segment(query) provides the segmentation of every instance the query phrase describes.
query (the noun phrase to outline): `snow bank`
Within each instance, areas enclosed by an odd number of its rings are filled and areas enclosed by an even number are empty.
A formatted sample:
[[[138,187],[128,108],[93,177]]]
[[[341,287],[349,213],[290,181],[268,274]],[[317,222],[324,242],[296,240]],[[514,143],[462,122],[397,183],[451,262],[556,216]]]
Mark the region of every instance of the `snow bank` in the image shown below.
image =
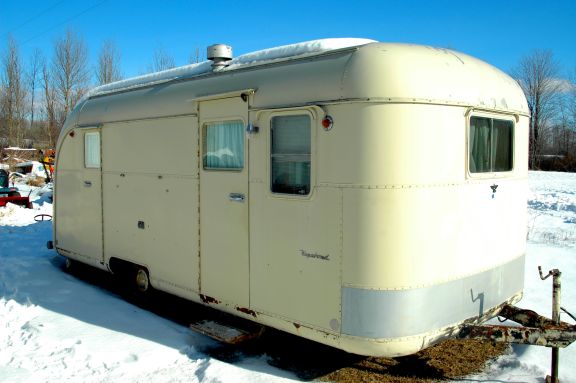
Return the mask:
[[[528,203],[529,210],[528,239],[533,242],[561,246],[568,246],[576,244],[576,173],[538,172],[531,172],[530,177],[530,191]]]

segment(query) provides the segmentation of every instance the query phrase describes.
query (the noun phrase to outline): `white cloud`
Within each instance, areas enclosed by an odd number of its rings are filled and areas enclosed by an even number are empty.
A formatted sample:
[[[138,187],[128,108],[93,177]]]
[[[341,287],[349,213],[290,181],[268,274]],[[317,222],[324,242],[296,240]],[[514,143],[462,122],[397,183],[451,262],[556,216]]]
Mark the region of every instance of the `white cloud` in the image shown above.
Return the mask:
[[[560,78],[553,78],[555,79],[551,79],[551,87],[555,88],[561,93],[568,93],[574,91],[576,91],[576,84],[575,84],[569,80]]]

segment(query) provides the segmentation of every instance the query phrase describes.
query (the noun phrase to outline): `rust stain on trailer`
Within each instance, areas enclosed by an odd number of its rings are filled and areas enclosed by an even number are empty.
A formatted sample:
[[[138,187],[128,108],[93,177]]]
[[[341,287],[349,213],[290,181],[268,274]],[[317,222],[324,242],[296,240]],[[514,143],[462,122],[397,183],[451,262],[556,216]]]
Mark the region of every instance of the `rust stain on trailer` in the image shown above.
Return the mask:
[[[199,295],[203,303],[210,304],[219,304],[220,302],[220,301],[212,297],[205,295],[201,294]]]
[[[253,316],[255,319],[257,316],[256,312],[247,308],[241,307],[236,307],[236,310],[245,314],[247,314]]]

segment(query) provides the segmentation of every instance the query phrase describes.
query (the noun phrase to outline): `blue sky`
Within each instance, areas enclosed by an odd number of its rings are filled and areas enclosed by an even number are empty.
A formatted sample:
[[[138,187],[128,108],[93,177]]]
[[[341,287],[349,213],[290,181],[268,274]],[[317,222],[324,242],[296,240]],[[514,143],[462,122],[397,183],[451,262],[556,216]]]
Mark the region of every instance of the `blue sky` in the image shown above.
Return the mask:
[[[177,66],[187,64],[198,48],[204,58],[206,46],[215,43],[224,43],[232,46],[236,56],[253,51],[292,43],[330,37],[360,37],[389,42],[405,42],[451,48],[475,56],[508,72],[516,66],[521,57],[536,49],[551,49],[567,77],[576,72],[576,0],[474,1],[413,1],[308,0],[277,1],[223,0],[216,1],[88,0],[0,0],[0,52],[5,50],[7,35],[11,34],[19,45],[25,63],[33,49],[40,48],[47,57],[51,55],[54,40],[62,36],[70,28],[84,39],[89,49],[90,63],[94,66],[102,41],[112,39],[122,53],[121,67],[125,78],[144,73],[151,62],[154,50],[162,49],[175,58]]]

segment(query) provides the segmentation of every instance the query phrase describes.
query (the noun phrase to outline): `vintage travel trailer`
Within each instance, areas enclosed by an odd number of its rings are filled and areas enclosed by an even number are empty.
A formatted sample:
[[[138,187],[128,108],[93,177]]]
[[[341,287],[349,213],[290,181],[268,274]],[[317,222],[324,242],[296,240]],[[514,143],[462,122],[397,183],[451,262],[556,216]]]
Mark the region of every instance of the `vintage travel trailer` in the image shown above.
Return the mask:
[[[275,48],[232,59],[229,47],[219,45],[209,48],[210,61],[111,84],[93,90],[69,115],[58,142],[55,183],[54,247],[61,256],[124,276],[144,292],[152,287],[269,326],[357,354],[380,356],[398,356],[413,353],[453,334],[465,323],[478,323],[496,315],[504,304],[519,301],[523,290],[526,229],[527,155],[529,113],[523,92],[512,78],[486,63],[462,53],[433,47],[349,39],[330,39]]]

